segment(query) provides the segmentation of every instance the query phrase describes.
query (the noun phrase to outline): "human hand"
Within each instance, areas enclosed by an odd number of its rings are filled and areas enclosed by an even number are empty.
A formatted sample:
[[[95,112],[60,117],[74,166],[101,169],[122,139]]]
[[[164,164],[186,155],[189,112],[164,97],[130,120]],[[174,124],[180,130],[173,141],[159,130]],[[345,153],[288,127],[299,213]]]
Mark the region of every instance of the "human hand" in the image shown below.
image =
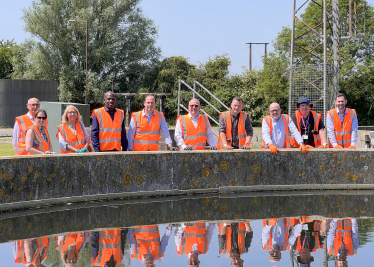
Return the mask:
[[[279,150],[274,144],[270,144],[269,146],[270,150],[270,152],[274,155],[276,155]]]
[[[305,146],[309,149],[314,149],[315,147],[308,145]]]
[[[233,148],[233,147],[227,144],[224,148],[226,150],[232,150]]]
[[[306,145],[301,145],[299,149],[301,150],[303,154],[306,154],[308,151],[308,149]]]
[[[184,150],[193,150],[193,146],[189,145],[187,145],[187,146],[182,149]]]
[[[245,143],[243,147],[241,148],[245,150],[250,150],[251,148],[250,149],[250,144]]]
[[[347,148],[349,149],[356,149],[356,146],[352,146],[352,145]]]
[[[46,151],[46,152],[43,153],[45,154],[57,154],[57,152]]]
[[[321,149],[327,149],[329,147],[326,145],[322,145],[317,148]]]
[[[210,146],[210,148],[208,149],[213,150],[217,150],[217,147],[215,146]]]
[[[178,151],[179,150],[178,147],[175,147],[171,146],[169,147],[170,151]]]
[[[337,145],[332,148],[338,149],[342,149],[344,148],[340,145]]]
[[[85,147],[81,149],[80,152],[80,153],[84,153],[87,152],[87,148]]]

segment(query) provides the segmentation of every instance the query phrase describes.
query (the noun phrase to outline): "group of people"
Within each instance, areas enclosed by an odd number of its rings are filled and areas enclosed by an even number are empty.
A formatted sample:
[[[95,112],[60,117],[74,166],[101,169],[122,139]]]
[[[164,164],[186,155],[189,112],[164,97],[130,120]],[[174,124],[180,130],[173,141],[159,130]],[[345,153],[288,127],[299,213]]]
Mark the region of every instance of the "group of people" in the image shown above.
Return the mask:
[[[164,137],[166,145],[173,151],[182,150],[215,150],[250,149],[253,132],[252,123],[247,113],[243,111],[244,105],[243,100],[239,97],[234,97],[231,104],[231,110],[221,113],[219,121],[219,135],[216,143],[207,115],[200,113],[201,106],[198,99],[191,99],[188,106],[189,114],[177,117],[174,139],[178,147],[173,146],[164,114],[155,110],[156,104],[155,96],[150,94],[145,97],[143,110],[132,113],[131,120],[127,134],[125,126],[125,114],[123,110],[116,108],[116,95],[110,91],[104,94],[104,107],[92,111],[92,125],[91,136],[87,131],[77,108],[71,105],[67,106],[58,129],[57,137],[59,141],[61,153],[82,153],[90,151],[91,143],[95,152],[116,151],[158,151],[161,132]],[[352,149],[356,148],[358,125],[356,110],[346,108],[347,100],[344,94],[338,93],[334,102],[337,107],[327,112],[326,123],[328,134],[328,143],[325,131],[325,127],[321,115],[312,110],[313,106],[309,99],[305,98],[300,99],[297,105],[298,110],[291,116],[282,113],[279,103],[272,103],[269,108],[269,115],[264,117],[262,121],[262,148],[270,150],[272,154],[277,154],[278,148],[298,148],[305,154],[310,149],[317,148],[324,149],[329,147],[338,149],[347,148]],[[33,98],[27,102],[28,114],[16,118],[13,136],[13,145],[17,155],[44,154],[54,153],[47,128],[48,123],[46,110],[40,109],[39,99]]]
[[[91,261],[94,266],[113,267],[123,262],[127,240],[131,259],[140,261],[147,267],[154,267],[156,261],[163,258],[174,228],[175,249],[178,256],[186,255],[187,266],[200,266],[199,255],[203,255],[208,253],[215,227],[214,223],[197,222],[171,225],[165,228],[165,233],[161,236],[158,225],[138,226],[130,228],[115,228],[98,231],[85,232],[56,236],[57,249],[60,253],[62,262],[68,267],[73,267],[80,258],[80,254],[88,241],[91,247]],[[293,250],[297,255],[296,259],[300,266],[309,267],[314,258],[311,253],[321,249],[326,249],[331,259],[335,261],[335,266],[348,266],[347,256],[356,255],[359,244],[357,220],[353,218],[349,219],[338,219],[314,220],[304,215],[298,218],[281,218],[273,217],[262,222],[262,230],[261,239],[262,249],[269,252],[269,260],[274,263],[280,261],[282,257],[282,252]],[[243,266],[244,260],[240,257],[249,251],[253,238],[253,231],[250,222],[229,222],[218,224],[218,240],[219,254],[230,257],[231,266]],[[13,251],[15,263],[26,264],[26,266],[42,267],[42,260],[47,259],[47,253],[50,241],[48,237],[13,241]],[[327,237],[326,247],[322,244]]]

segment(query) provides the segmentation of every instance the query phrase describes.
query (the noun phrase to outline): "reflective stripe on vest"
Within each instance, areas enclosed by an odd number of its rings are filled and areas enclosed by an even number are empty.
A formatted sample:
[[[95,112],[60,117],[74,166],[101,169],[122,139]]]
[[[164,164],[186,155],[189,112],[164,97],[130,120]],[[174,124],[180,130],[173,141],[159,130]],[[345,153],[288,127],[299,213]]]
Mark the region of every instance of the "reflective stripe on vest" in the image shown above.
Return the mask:
[[[32,129],[36,138],[37,138],[39,142],[39,146],[37,147],[33,147],[36,149],[43,152],[49,151],[50,147],[50,138],[48,132],[46,128],[44,128],[46,136],[48,140],[48,142],[45,142],[38,128],[34,125],[29,128]]]
[[[205,150],[206,146],[208,127],[209,127],[209,123],[208,119],[206,115],[200,114],[200,116],[197,122],[197,129],[193,124],[191,118],[187,115],[183,115],[178,118],[180,120],[180,124],[182,128],[182,134],[185,145],[193,146],[193,150]]]
[[[288,122],[289,124],[290,120],[289,116],[285,114],[281,114],[281,117],[282,115],[285,131],[285,148],[291,148],[290,139],[291,139],[291,135],[289,131]],[[268,125],[270,130],[270,139],[272,136],[272,120],[271,116],[267,116],[263,118]],[[262,141],[262,149],[267,148],[269,148],[267,144],[265,142],[263,138]]]
[[[100,266],[102,265],[109,260],[113,254],[114,260],[118,265],[122,260],[121,245],[120,246],[121,238],[121,231],[120,229],[116,229],[114,230],[100,231],[99,234],[99,251],[95,261],[91,258],[91,260],[94,266]]]
[[[244,146],[247,135],[245,128],[245,122],[247,118],[248,114],[242,111],[239,115],[238,130],[239,148],[245,147]],[[223,116],[225,125],[226,125],[226,138],[229,139],[233,140],[232,133],[232,126],[231,115],[230,111],[226,111],[226,112],[221,113],[220,116]],[[222,141],[220,136],[218,136],[217,148],[220,149],[224,149]],[[231,146],[232,142],[226,140],[227,144]]]
[[[21,116],[17,117],[16,116],[16,121],[18,124],[18,128],[19,126],[20,133],[18,141],[17,155],[29,155],[31,154],[26,151],[25,138],[26,140],[26,130],[34,124],[30,118],[26,115]]]

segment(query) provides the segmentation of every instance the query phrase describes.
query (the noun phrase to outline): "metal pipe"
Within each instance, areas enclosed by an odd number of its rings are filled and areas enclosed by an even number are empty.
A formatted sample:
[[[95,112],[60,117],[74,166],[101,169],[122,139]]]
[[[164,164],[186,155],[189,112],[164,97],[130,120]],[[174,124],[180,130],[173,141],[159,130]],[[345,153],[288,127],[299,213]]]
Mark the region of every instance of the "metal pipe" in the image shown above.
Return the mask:
[[[351,0],[349,0],[349,37],[353,36],[352,35],[352,26],[351,11]]]
[[[195,85],[196,81],[194,81],[193,88],[196,92],[196,83]],[[195,92],[193,92],[193,98],[195,98]]]
[[[88,23],[89,22],[85,21],[86,25],[86,80],[85,97],[85,104],[88,104],[87,95],[87,94],[88,89],[87,91],[88,86],[87,88],[88,78],[88,70],[87,65],[88,67]]]
[[[228,107],[215,96],[207,89],[197,81],[193,82],[195,83],[201,87],[203,89],[218,102],[224,107],[228,110],[231,110]]]
[[[180,105],[181,91],[181,80],[179,80],[178,93],[178,110],[177,115],[179,118],[180,114]]]
[[[252,43],[249,43],[249,70],[252,70]]]
[[[289,101],[288,114],[291,115],[291,107],[292,103],[291,98],[292,94],[293,78],[293,67],[294,69],[293,62],[294,46],[295,28],[295,14],[296,4],[296,0],[293,0],[292,20],[292,27],[291,38],[290,65],[289,84]]]
[[[339,0],[333,0],[333,50],[333,54],[334,80],[333,82],[334,86],[334,91],[336,94],[339,90],[339,26],[340,28],[339,21]]]
[[[326,126],[326,122],[327,102],[327,91],[328,87],[327,80],[327,34],[327,9],[326,0],[323,0],[323,51],[324,59],[323,63],[324,67],[323,90],[323,110],[324,122]]]
[[[209,105],[215,110],[219,113],[221,112],[217,109],[211,104],[203,97],[192,88],[186,83],[184,81],[180,80],[181,84],[182,83],[188,88],[192,91],[196,93],[196,95],[200,97],[203,101]]]

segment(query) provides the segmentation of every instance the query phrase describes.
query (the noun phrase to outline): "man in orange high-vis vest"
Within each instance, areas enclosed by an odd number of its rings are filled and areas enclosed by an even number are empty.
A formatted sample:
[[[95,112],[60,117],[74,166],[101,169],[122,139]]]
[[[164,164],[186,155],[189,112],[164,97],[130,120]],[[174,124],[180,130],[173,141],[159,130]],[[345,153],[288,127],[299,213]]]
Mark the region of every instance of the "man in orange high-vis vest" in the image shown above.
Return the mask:
[[[29,110],[27,114],[17,117],[16,116],[15,123],[13,133],[13,141],[12,141],[15,152],[18,155],[29,155],[25,148],[26,131],[30,126],[35,125],[34,115],[36,110],[40,109],[40,103],[38,99],[36,98],[31,98],[26,105],[27,109]]]
[[[123,259],[125,245],[126,243],[127,229],[115,228],[111,228],[113,229],[102,231],[94,231],[90,232],[91,242],[91,261],[93,266],[108,267],[114,267],[121,263]]]
[[[348,266],[347,256],[352,256],[356,255],[359,246],[358,229],[357,219],[334,219],[330,221],[330,226],[327,238],[327,250],[329,254],[336,257],[336,266]]]
[[[49,237],[41,237],[34,239],[28,239],[16,241],[12,242],[14,261],[17,264],[24,264],[27,266],[40,267],[44,267],[44,265],[40,263],[47,258],[47,253],[49,246]]]
[[[211,223],[206,228],[206,224],[201,222],[196,223],[183,223],[176,229],[175,234],[175,238],[176,250],[178,255],[188,255],[188,265],[199,265],[200,262],[198,256],[201,254],[207,254],[215,226],[215,225]]]
[[[172,232],[172,227],[166,227],[165,232],[160,242],[160,235],[158,225],[152,225],[150,226],[141,226],[130,228],[128,230],[128,238],[130,247],[131,257],[134,260],[138,260],[144,263],[148,267],[155,266],[154,264],[155,260],[160,260],[163,256],[166,250],[167,245]]]
[[[264,117],[262,123],[262,148],[269,148],[272,154],[276,155],[279,148],[291,148],[291,135],[299,145],[302,152],[304,154],[308,152],[308,148],[304,145],[301,136],[293,122],[287,114],[281,114],[281,109],[278,103],[272,103],[269,108],[269,112],[270,116]]]
[[[326,119],[326,126],[328,131],[329,143],[329,147],[338,149],[347,148],[351,149],[355,149],[358,135],[358,122],[357,117],[356,110],[347,108],[346,107],[347,102],[345,94],[341,93],[336,94],[335,102],[336,108],[331,110],[327,112]]]
[[[220,113],[219,126],[219,135],[217,145],[217,149],[224,149],[228,150],[235,149],[250,149],[250,143],[252,139],[253,135],[253,129],[251,121],[247,113],[242,111],[244,107],[243,99],[239,97],[234,97],[231,104],[231,110]]]
[[[128,147],[129,151],[158,151],[159,147],[160,133],[162,133],[165,139],[165,144],[170,148],[168,149],[176,151],[179,149],[172,146],[172,141],[164,115],[164,114],[155,110],[156,104],[156,99],[154,95],[146,95],[144,102],[144,109],[138,112],[132,113],[131,119],[128,131]]]
[[[189,111],[188,115],[182,115],[178,117],[175,129],[175,134],[174,138],[178,147],[182,150],[204,150],[206,147],[206,142],[208,142],[211,150],[217,150],[216,143],[208,118],[206,115],[199,114],[201,108],[200,103],[198,99],[193,99],[189,101],[189,105],[188,107]]]
[[[325,127],[323,123],[323,119],[322,115],[315,112],[311,110],[313,103],[307,98],[302,98],[298,101],[297,105],[298,111],[297,109],[291,118],[295,125],[297,126],[303,140],[304,145],[311,149],[315,148],[324,149],[328,148],[327,141],[325,133]],[[294,147],[299,147],[299,146],[293,137],[291,140],[291,145]]]
[[[231,258],[231,262],[233,266],[242,266],[244,261],[240,258],[242,254],[247,253],[252,241],[253,237],[253,232],[249,222],[244,223],[228,223],[230,224],[223,223],[218,226],[219,232],[218,238],[219,246],[219,254],[228,254]]]
[[[95,109],[92,113],[92,120],[91,139],[95,152],[114,151],[127,151],[128,141],[127,141],[125,125],[125,115],[123,110],[115,108],[116,100],[116,96],[113,92],[109,91],[104,95],[104,100],[105,106],[101,108]]]

